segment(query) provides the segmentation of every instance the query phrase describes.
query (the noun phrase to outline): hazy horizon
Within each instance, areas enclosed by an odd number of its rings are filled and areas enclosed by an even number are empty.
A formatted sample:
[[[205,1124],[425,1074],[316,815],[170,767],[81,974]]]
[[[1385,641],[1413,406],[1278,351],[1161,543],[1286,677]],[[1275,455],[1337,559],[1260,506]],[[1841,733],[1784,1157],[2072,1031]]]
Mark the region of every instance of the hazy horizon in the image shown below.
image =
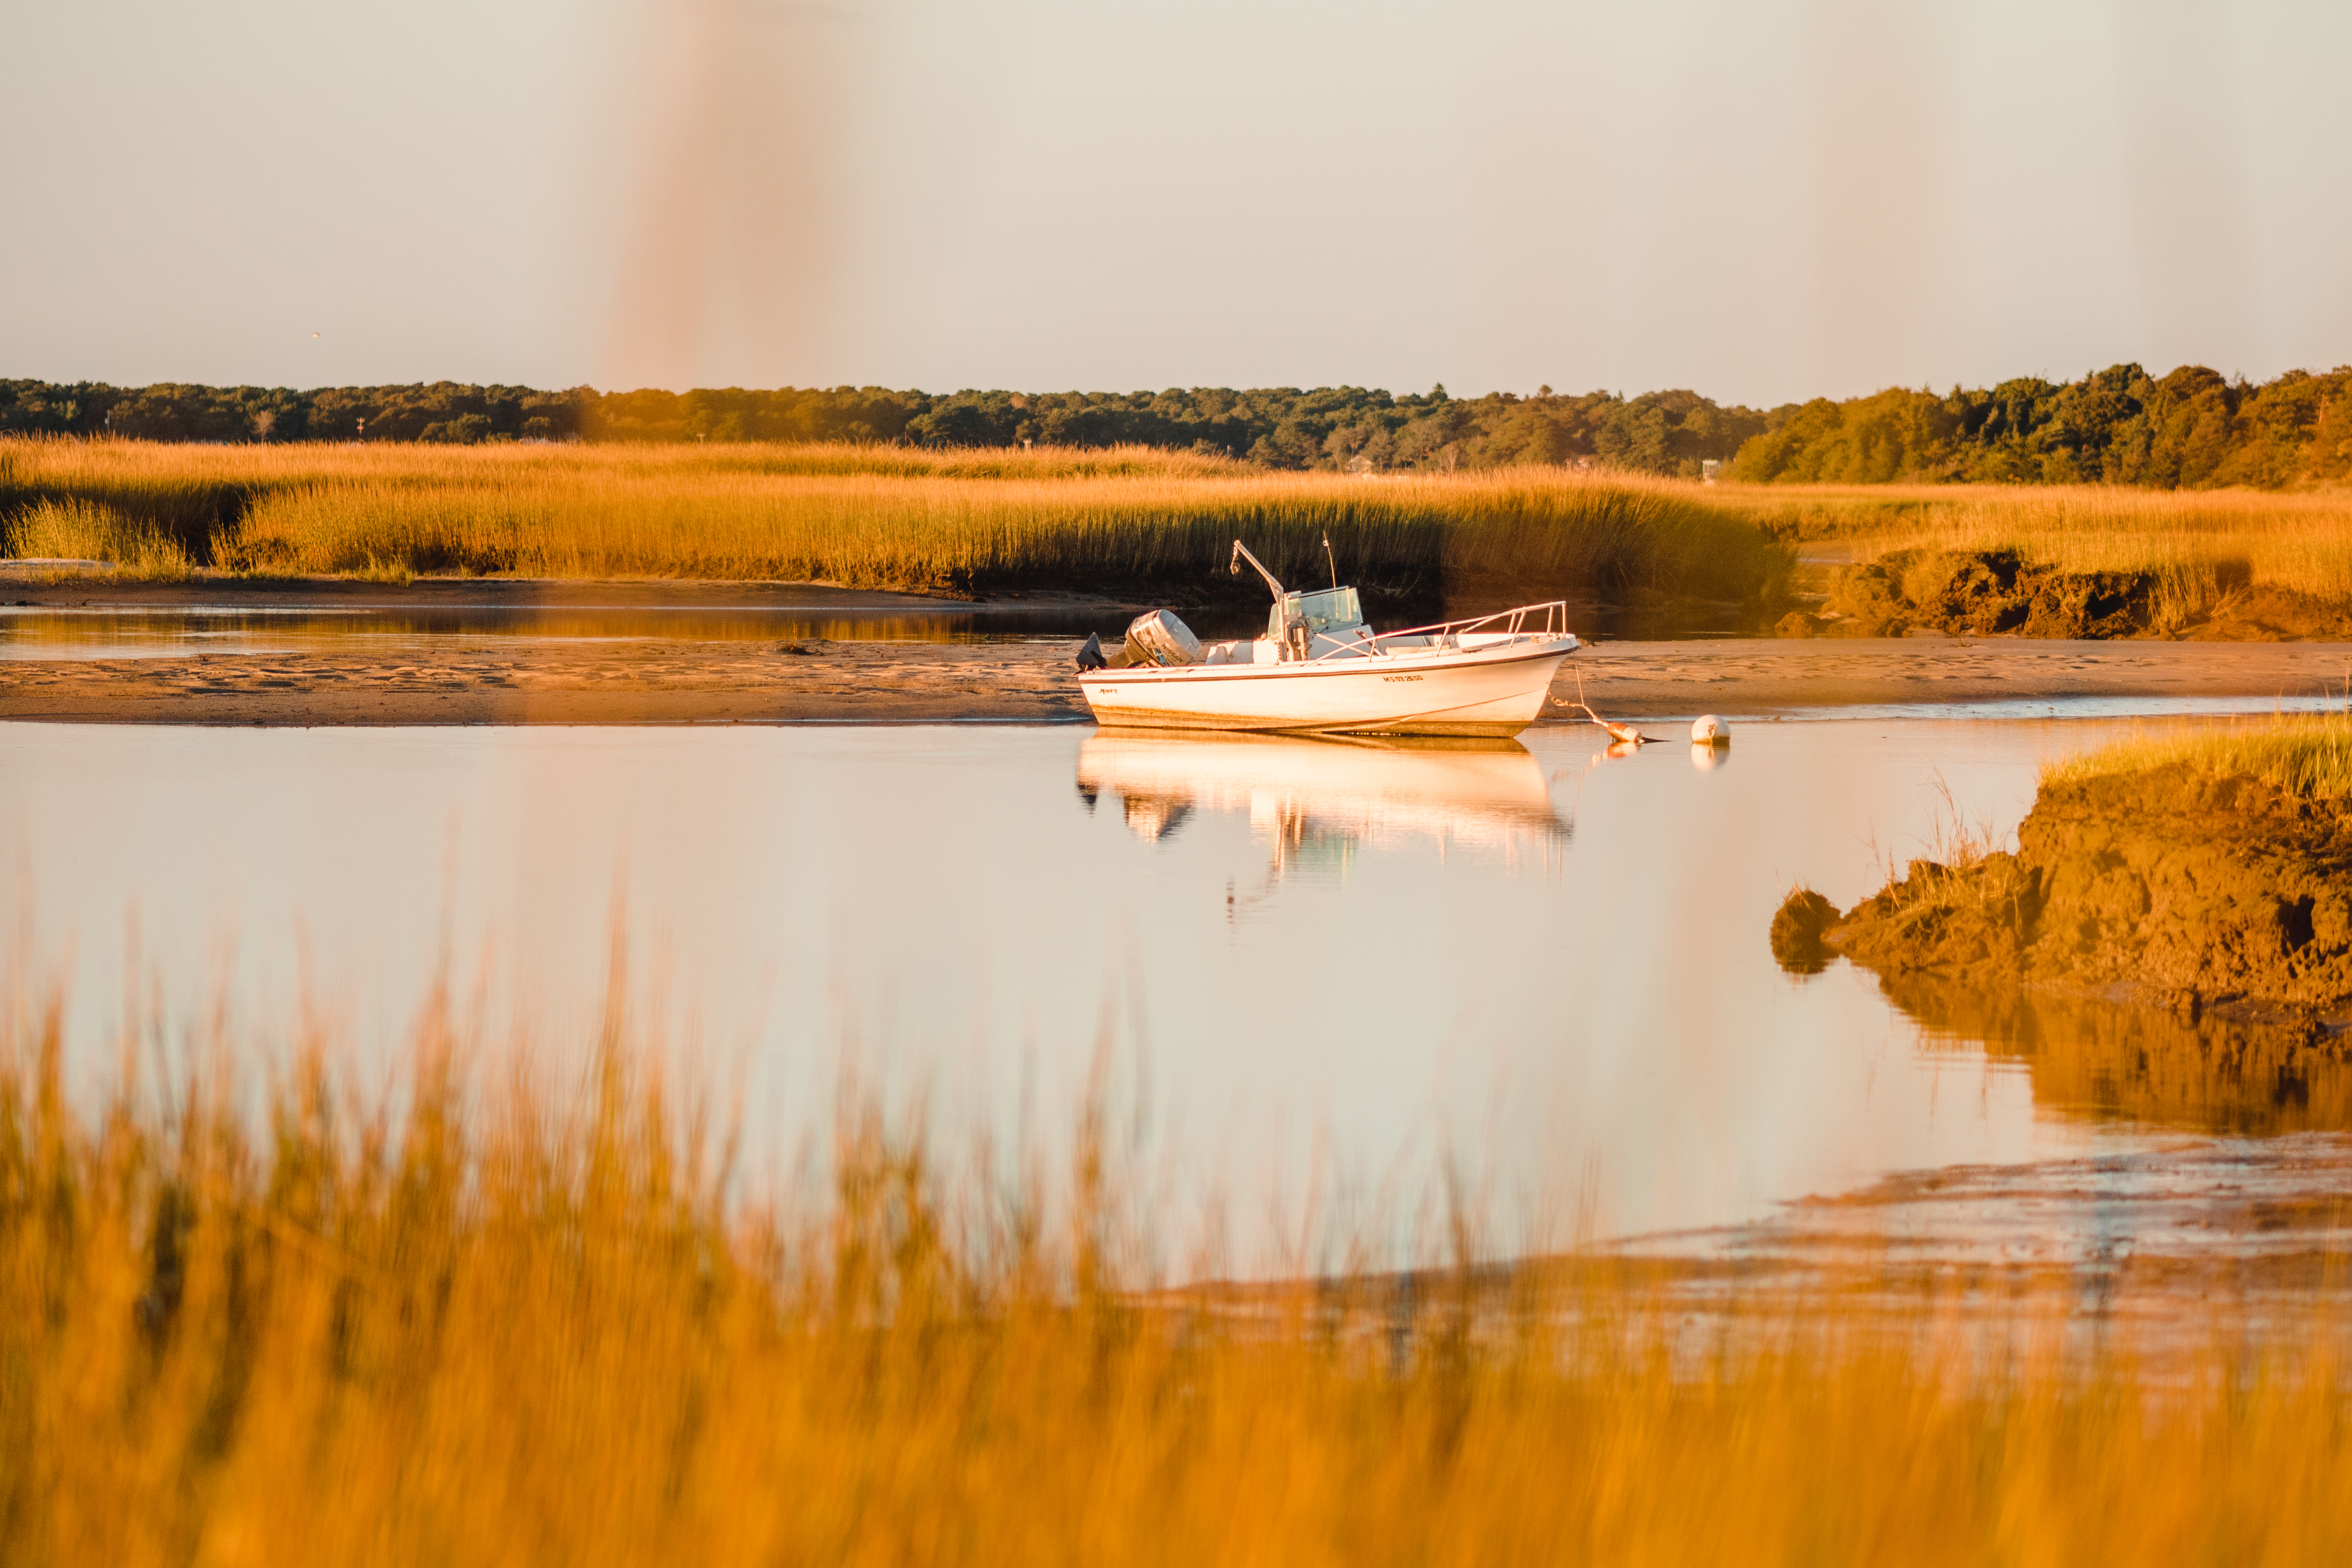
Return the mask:
[[[976,11],[927,0],[419,4],[395,15],[257,2],[206,14],[102,0],[21,8],[0,61],[12,161],[0,179],[16,240],[0,258],[0,375],[318,386],[447,380],[535,384],[1088,388],[1367,385],[1405,393],[1684,388],[1759,407],[1815,396],[2191,363],[2252,378],[2352,362],[2352,210],[2336,197],[2334,86],[2352,59],[2352,14],[2300,0],[2244,5],[2000,0],[1968,10],[1846,0],[1682,0],[1638,11],[1502,0],[1436,15],[1391,3],[1159,9],[1028,4]]]

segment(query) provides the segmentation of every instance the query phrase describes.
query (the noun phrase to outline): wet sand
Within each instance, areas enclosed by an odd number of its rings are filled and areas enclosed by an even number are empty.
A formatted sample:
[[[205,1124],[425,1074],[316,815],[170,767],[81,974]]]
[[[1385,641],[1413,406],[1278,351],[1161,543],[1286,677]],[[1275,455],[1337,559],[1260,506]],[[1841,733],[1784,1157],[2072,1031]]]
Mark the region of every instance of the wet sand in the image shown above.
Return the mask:
[[[352,646],[156,658],[22,659],[0,663],[0,720],[282,726],[853,721],[1049,721],[1086,718],[1067,638],[997,643],[618,640],[422,635]],[[1586,648],[1563,667],[1544,717],[1577,719],[1578,675],[1592,705],[1613,718],[1668,720],[1706,711],[1744,718],[1786,717],[1821,709],[2102,699],[2311,699],[2343,693],[2352,674],[2352,645],[2074,642],[1923,637],[1871,641],[1752,640],[1607,643]]]
[[[121,723],[285,725],[621,724],[698,722],[1046,721],[1084,716],[1067,646],[1013,644],[630,641],[438,637],[352,649],[112,659],[14,661],[0,666],[0,719]]]
[[[2159,1133],[2082,1157],[2006,1165],[1958,1165],[1896,1173],[1845,1195],[1803,1199],[1753,1225],[1638,1237],[1596,1249],[1600,1262],[1645,1262],[1649,1310],[1681,1322],[1683,1345],[1699,1353],[1819,1314],[1847,1333],[1918,1348],[1957,1329],[1990,1355],[2125,1352],[2158,1385],[2206,1366],[2218,1342],[2245,1353],[2295,1353],[2314,1311],[2343,1313],[2352,1298],[2343,1264],[2352,1236],[2352,1140],[2335,1132],[2245,1140]]]
[[[2081,1156],[2011,1164],[1952,1165],[1895,1173],[1847,1194],[1791,1201],[1751,1224],[1640,1236],[1452,1274],[1356,1276],[1359,1306],[1394,1310],[1468,1286],[1482,1334],[1507,1334],[1532,1281],[1560,1288],[1566,1314],[1612,1335],[1654,1335],[1682,1367],[1699,1371],[1724,1355],[1785,1351],[1791,1334],[1822,1334],[1825,1342],[1916,1355],[1969,1346],[1970,1357],[2092,1370],[2123,1361],[2144,1387],[2162,1389],[2211,1375],[2216,1358],[2246,1363],[2308,1355],[2310,1329],[2352,1306],[2344,1259],[2352,1238],[2352,1139],[2331,1131],[2262,1139],[2216,1138],[2149,1130]],[[1253,1317],[1276,1310],[1289,1286],[1228,1283],[1166,1295]],[[1411,1326],[1392,1319],[1393,1344]]]

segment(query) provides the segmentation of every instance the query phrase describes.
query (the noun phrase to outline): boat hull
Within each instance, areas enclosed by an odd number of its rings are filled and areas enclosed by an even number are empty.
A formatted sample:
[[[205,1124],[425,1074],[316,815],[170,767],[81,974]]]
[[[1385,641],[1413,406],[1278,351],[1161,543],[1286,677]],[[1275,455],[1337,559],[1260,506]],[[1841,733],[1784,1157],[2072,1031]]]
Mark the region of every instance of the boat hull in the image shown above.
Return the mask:
[[[1506,648],[1426,658],[1360,658],[1272,666],[1198,666],[1091,671],[1080,682],[1097,721],[1107,727],[1282,732],[1370,733],[1510,737],[1537,719],[1559,666],[1578,646],[1572,637],[1524,640]]]

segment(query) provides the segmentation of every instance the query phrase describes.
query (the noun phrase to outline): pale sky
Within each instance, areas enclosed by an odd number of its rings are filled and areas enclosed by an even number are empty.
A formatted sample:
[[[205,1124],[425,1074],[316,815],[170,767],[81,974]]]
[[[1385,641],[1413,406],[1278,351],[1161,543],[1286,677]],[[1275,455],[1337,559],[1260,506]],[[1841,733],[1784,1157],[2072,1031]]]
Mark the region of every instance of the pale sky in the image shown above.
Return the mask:
[[[1197,384],[1697,391],[1753,404],[2038,374],[2063,379],[2122,360],[2267,375],[2352,362],[2352,168],[2347,140],[2352,9],[2341,0],[1654,0],[1059,3],[1055,0],[411,0],[400,6],[332,0],[8,0],[0,29],[0,376],[317,385],[446,379],[552,385],[828,384],[1111,390]]]

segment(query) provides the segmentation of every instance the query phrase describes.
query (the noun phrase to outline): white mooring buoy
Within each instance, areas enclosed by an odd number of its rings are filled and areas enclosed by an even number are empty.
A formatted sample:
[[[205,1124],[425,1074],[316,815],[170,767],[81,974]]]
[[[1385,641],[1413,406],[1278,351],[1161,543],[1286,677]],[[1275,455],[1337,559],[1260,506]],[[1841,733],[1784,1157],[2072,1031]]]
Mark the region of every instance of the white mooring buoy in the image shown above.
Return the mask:
[[[1694,744],[1719,747],[1727,747],[1730,743],[1729,727],[1727,721],[1715,715],[1702,715],[1693,723],[1691,737]]]

